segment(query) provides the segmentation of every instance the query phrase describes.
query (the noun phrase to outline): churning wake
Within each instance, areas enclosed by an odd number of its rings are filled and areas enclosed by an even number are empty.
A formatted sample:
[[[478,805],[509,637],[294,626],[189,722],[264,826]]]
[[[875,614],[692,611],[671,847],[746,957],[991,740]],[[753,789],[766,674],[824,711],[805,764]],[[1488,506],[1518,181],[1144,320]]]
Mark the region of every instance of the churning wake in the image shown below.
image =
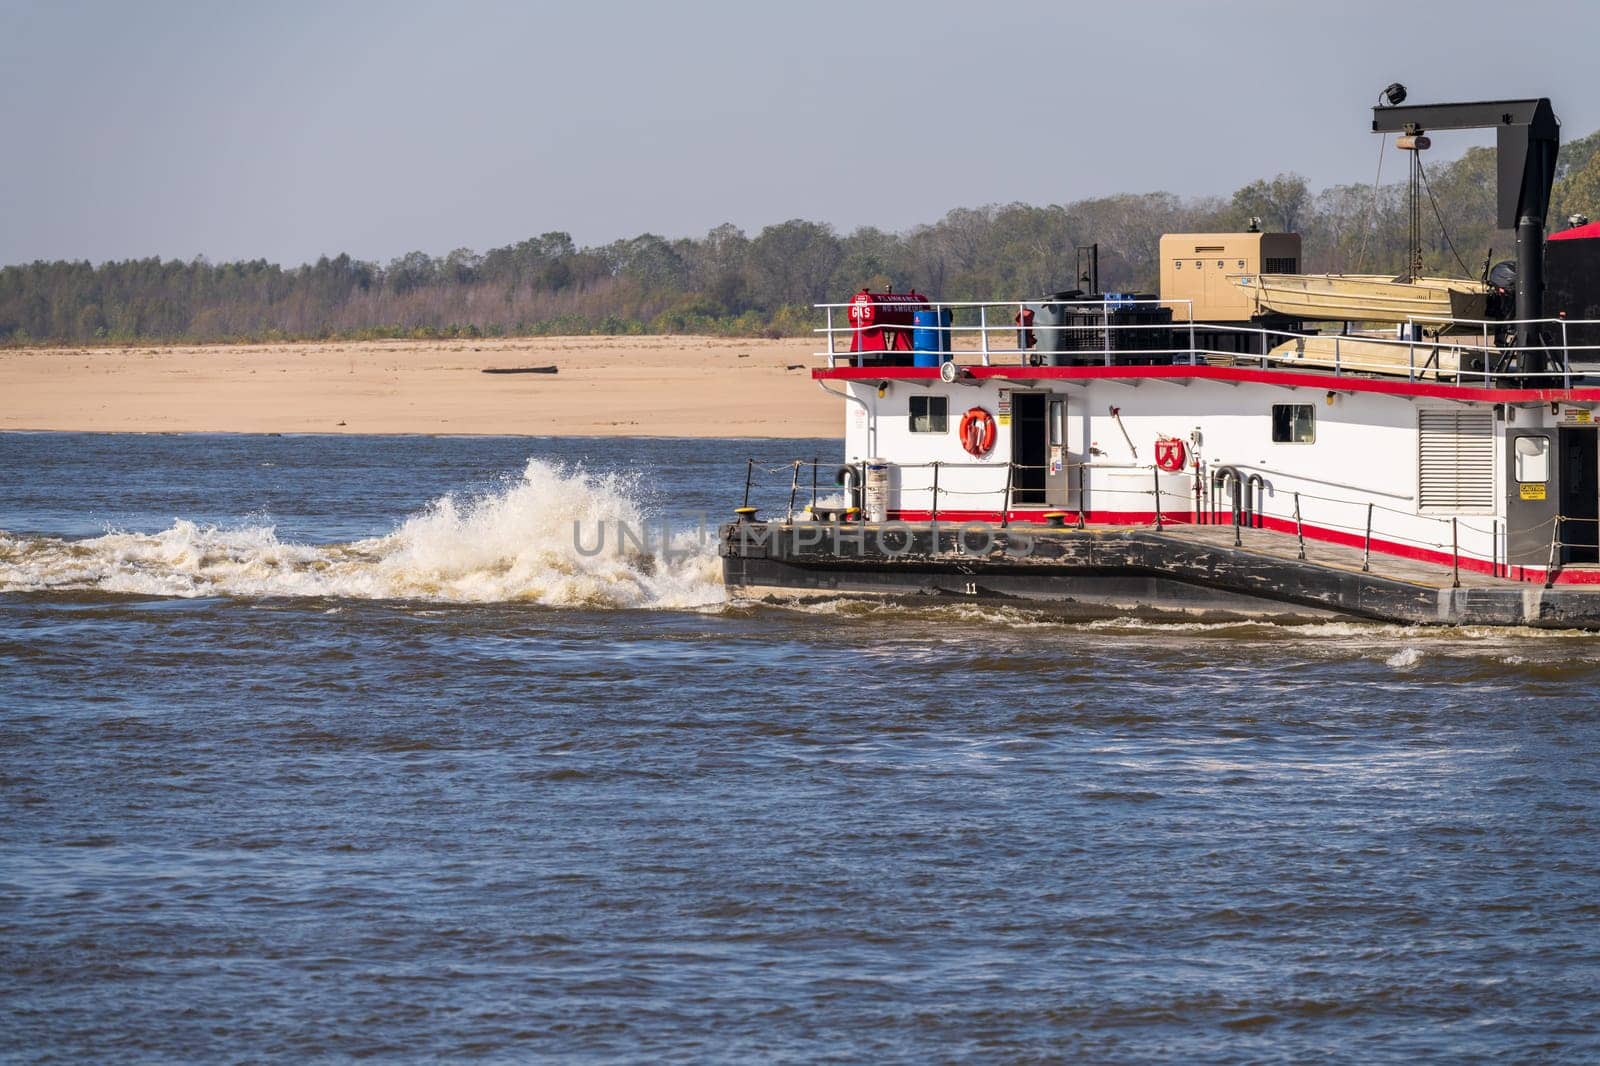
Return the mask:
[[[467,498],[445,495],[385,536],[340,544],[311,545],[280,541],[271,525],[222,528],[179,519],[158,534],[112,531],[84,541],[0,534],[0,592],[68,590],[171,596],[310,597],[425,600],[462,603],[523,602],[566,607],[695,607],[725,600],[714,542],[693,531],[668,538],[659,522],[649,522],[623,477],[585,473],[532,459],[519,480],[493,492]]]

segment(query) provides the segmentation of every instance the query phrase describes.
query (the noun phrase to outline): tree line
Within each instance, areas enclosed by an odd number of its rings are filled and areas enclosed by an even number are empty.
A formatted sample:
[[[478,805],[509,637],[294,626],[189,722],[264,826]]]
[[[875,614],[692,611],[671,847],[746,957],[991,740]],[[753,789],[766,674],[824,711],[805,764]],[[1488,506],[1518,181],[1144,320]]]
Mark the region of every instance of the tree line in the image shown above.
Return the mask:
[[[1098,243],[1101,286],[1108,291],[1154,291],[1161,233],[1240,230],[1256,217],[1265,229],[1302,233],[1305,272],[1404,273],[1408,256],[1407,195],[1403,182],[1339,185],[1314,193],[1300,175],[1286,174],[1253,182],[1226,198],[1131,193],[1043,207],[1019,203],[953,210],[940,220],[899,234],[865,226],[842,236],[827,224],[797,219],[766,227],[753,237],[727,223],[696,239],[646,235],[583,248],[556,231],[479,254],[463,247],[441,257],[414,251],[382,265],[341,255],[290,269],[261,260],[219,263],[206,260],[42,261],[0,268],[0,343],[226,342],[288,339],[663,333],[782,336],[808,332],[816,322],[811,303],[845,300],[860,287],[917,291],[942,300],[1017,299],[1075,287],[1076,247]],[[1495,154],[1475,147],[1458,159],[1427,168],[1423,256],[1425,273],[1479,276],[1486,258],[1512,258],[1514,235],[1495,229]],[[1575,212],[1600,219],[1600,138],[1600,131],[1563,147],[1551,213],[1552,231]]]

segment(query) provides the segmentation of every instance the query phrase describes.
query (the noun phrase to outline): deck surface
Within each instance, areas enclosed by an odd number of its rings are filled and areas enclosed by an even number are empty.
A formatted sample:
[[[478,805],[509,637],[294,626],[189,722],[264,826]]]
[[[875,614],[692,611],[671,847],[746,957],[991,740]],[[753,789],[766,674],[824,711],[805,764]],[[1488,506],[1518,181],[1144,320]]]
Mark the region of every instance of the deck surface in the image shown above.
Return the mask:
[[[985,526],[988,546],[973,547],[961,523],[895,523],[846,526],[756,522],[722,527],[723,574],[730,585],[782,589],[990,596],[1189,610],[1201,599],[1206,609],[1250,613],[1249,604],[1271,603],[1273,610],[1331,613],[1408,623],[1514,625],[1600,629],[1600,583],[1544,585],[1465,569],[1455,574],[1450,564],[1373,553],[1364,572],[1362,548],[1307,539],[1303,551],[1294,533],[1216,525],[1098,525],[1058,528],[1018,522],[1003,530]]]
[[[1450,588],[1454,584],[1451,566],[1372,552],[1368,572],[1377,576],[1432,588]],[[1168,524],[1158,535],[1151,526],[1091,526],[1082,531],[1067,530],[1074,535],[1092,535],[1099,532],[1139,532],[1168,538],[1179,542],[1217,547],[1234,547],[1235,528],[1229,525]],[[1295,535],[1266,530],[1240,528],[1238,550],[1281,560],[1298,561],[1299,546]],[[1362,573],[1363,551],[1359,548],[1308,539],[1304,544],[1305,563],[1356,573]],[[1462,569],[1459,574],[1459,588],[1527,587],[1529,583]]]

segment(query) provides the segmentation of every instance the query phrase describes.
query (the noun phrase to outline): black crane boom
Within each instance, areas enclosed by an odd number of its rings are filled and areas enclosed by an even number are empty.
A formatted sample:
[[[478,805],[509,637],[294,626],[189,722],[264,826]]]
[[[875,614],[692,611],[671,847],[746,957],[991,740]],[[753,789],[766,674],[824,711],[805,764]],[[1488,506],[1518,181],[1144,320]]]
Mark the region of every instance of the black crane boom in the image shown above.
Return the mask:
[[[1374,132],[1420,133],[1428,130],[1486,128],[1497,129],[1497,211],[1499,228],[1516,230],[1518,275],[1516,293],[1516,318],[1531,321],[1543,317],[1543,260],[1544,236],[1560,140],[1560,125],[1547,98],[1536,99],[1374,107],[1372,128]],[[1538,336],[1538,326],[1519,328],[1519,336]]]

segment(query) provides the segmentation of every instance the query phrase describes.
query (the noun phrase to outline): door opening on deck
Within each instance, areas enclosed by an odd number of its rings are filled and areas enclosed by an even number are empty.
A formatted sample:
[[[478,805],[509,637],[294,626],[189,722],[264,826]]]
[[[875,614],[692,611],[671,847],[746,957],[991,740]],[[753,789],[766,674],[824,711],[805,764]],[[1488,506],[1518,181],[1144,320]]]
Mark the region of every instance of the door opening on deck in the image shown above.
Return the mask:
[[[1600,563],[1600,438],[1594,428],[1560,428],[1559,433],[1559,510],[1561,518],[1562,561],[1571,564]]]
[[[1013,444],[1012,503],[1021,506],[1046,506],[1047,428],[1046,424],[1047,394],[1042,392],[1018,392],[1012,394],[1012,438]]]

